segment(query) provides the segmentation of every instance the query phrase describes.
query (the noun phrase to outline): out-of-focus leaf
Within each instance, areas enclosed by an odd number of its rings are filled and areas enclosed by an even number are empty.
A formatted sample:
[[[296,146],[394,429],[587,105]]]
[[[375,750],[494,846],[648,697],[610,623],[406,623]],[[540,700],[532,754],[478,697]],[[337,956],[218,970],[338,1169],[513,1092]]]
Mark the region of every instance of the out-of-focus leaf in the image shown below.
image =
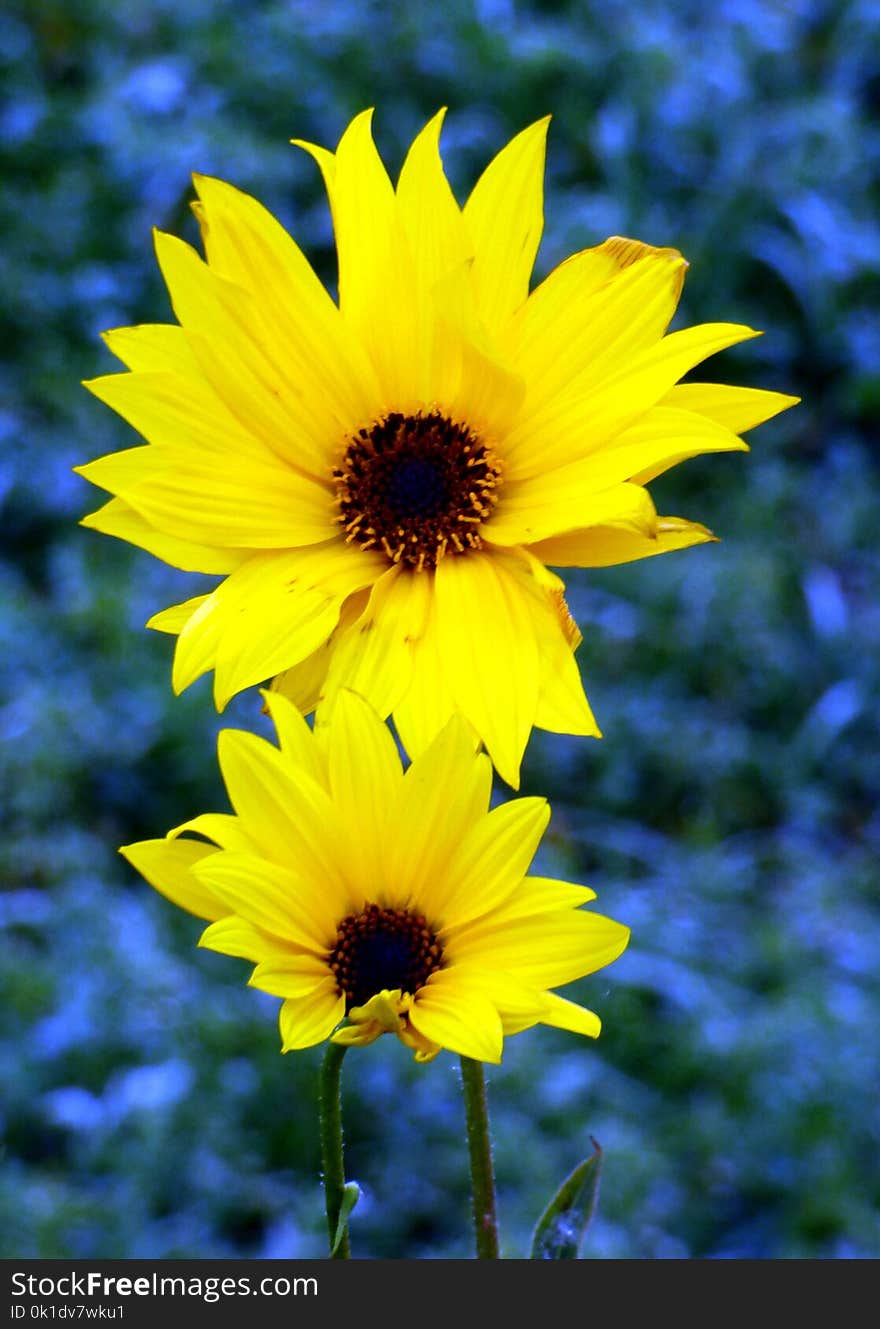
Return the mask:
[[[593,1139],[594,1153],[578,1165],[562,1184],[540,1218],[534,1232],[531,1254],[532,1259],[578,1259],[580,1245],[597,1207],[603,1150]]]
[[[336,1254],[347,1228],[348,1219],[356,1205],[360,1195],[360,1186],[352,1181],[345,1184],[337,1224],[331,1249],[331,1256]]]

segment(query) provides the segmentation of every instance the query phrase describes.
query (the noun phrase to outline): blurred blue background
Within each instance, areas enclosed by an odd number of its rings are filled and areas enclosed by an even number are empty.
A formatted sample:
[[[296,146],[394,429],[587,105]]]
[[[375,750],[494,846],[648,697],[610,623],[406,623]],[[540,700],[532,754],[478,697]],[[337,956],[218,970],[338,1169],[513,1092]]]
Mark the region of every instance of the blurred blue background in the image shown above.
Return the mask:
[[[377,142],[394,171],[414,133],[441,104],[449,107],[443,154],[459,198],[511,134],[551,111],[546,228],[538,272],[615,232],[681,248],[692,263],[678,321],[749,321],[767,334],[712,361],[708,377],[800,393],[803,405],[754,433],[752,454],[692,460],[653,485],[659,509],[707,522],[724,543],[567,579],[585,640],[578,657],[605,737],[601,743],[536,736],[526,758],[525,792],[549,793],[555,811],[541,866],[595,886],[601,909],[633,927],[631,949],[615,966],[571,989],[605,1019],[597,1045],[548,1029],[512,1038],[490,1083],[505,1254],[521,1256],[548,1193],[598,1138],[607,1153],[601,1205],[583,1254],[599,1258],[880,1256],[878,805],[878,533],[880,12],[870,0],[524,3],[501,0],[234,3],[230,0],[27,0],[0,13],[3,370],[0,374],[0,802],[3,816],[0,991],[0,1255],[49,1257],[311,1256],[324,1252],[315,1101],[319,1050],[280,1057],[273,999],[244,988],[245,964],[194,949],[200,925],[153,895],[114,852],[224,801],[212,750],[220,723],[262,724],[251,696],[215,716],[206,679],[175,701],[169,687],[171,640],[142,630],[148,614],[195,591],[198,581],[75,524],[100,498],[70,466],[136,441],[78,382],[114,367],[99,330],[170,317],[149,240],[153,224],[195,240],[189,172],[214,173],[259,196],[293,230],[328,282],[335,274],[328,212],[313,163],[287,145],[294,135],[333,145],[352,113],[375,104]],[[463,1121],[453,1056],[421,1069],[387,1038],[345,1062],[349,1171],[366,1189],[351,1226],[356,1254],[408,1258],[471,1255]]]

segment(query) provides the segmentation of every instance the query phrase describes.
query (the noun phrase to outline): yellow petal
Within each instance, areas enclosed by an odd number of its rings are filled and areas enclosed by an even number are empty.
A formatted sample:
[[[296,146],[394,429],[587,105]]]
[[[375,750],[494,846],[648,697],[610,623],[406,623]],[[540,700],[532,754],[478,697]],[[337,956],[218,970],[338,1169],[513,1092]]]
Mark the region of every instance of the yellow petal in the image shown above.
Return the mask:
[[[528,296],[529,281],[543,230],[543,177],[548,116],[519,133],[499,152],[480,177],[464,208],[464,215],[474,246],[473,279],[480,313],[490,329],[500,328]]]
[[[576,566],[583,567],[615,565],[715,540],[715,536],[705,526],[677,517],[657,517],[656,531],[652,534],[622,525],[598,525],[591,529],[576,531],[536,543],[531,548],[531,552],[543,562],[553,566]]]
[[[275,677],[270,686],[273,693],[277,692],[289,699],[303,715],[312,714],[320,701],[332,654],[337,627],[333,634],[301,662],[283,671]]]
[[[450,272],[436,284],[433,292],[439,329],[432,366],[435,383],[434,392],[452,419],[463,420],[479,435],[491,443],[504,437],[515,419],[526,392],[525,380],[505,361],[497,342],[490,337],[477,305],[472,266],[469,262]]]
[[[500,923],[491,915],[474,923],[455,938],[455,956],[460,963],[474,963],[509,971],[522,982],[545,988],[561,986],[609,964],[621,954],[629,940],[629,929],[613,920],[586,910],[567,910],[562,913],[516,919],[509,923]]]
[[[606,524],[622,525],[639,532],[650,533],[655,529],[656,515],[652,500],[645,489],[630,483],[617,483],[597,492],[591,486],[573,466],[551,471],[546,475],[505,489],[496,511],[480,530],[486,540],[499,546],[530,545],[575,530]]]
[[[197,816],[169,830],[166,839],[173,840],[185,834],[199,835],[215,842],[220,848],[253,853],[256,849],[256,844],[244,831],[238,818],[229,814],[205,813]]]
[[[172,667],[172,689],[178,695],[194,681],[213,667],[224,624],[220,608],[223,603],[222,592],[227,583],[223,583],[210,596],[197,597],[178,606],[174,606],[150,619],[147,626],[164,631],[177,631],[178,635]],[[191,609],[181,626],[177,626],[186,609]]]
[[[357,326],[369,313],[374,300],[377,272],[387,263],[389,239],[396,213],[393,187],[373,141],[371,129],[373,113],[371,109],[360,113],[350,122],[342,136],[335,154],[303,140],[291,140],[311,155],[322,171],[333,217],[339,272],[340,306],[347,317]]]
[[[748,445],[733,432],[704,415],[667,406],[656,406],[619,436],[612,448],[601,450],[581,465],[612,475],[620,474],[624,468],[635,483],[646,484],[671,467],[688,458],[703,454],[730,451],[748,451]]]
[[[172,236],[155,233],[157,257],[171,297],[174,312],[187,333],[189,346],[202,374],[214,393],[255,438],[282,461],[319,480],[328,474],[335,440],[328,445],[325,417],[315,422],[310,379],[300,379],[285,354],[286,348],[260,332],[259,308],[266,295],[259,297],[214,273],[187,244]]]
[[[416,265],[420,288],[428,290],[449,271],[458,267],[472,256],[472,249],[462,215],[445,175],[439,149],[439,137],[445,114],[444,108],[429,121],[410,146],[400,173],[396,192],[401,216]]]
[[[340,849],[346,853],[347,871],[352,885],[370,894],[383,888],[383,862],[387,843],[398,831],[391,818],[403,777],[400,758],[390,731],[363,698],[344,689],[337,699],[327,745],[329,787],[340,826]]]
[[[520,798],[498,806],[472,826],[454,851],[445,867],[442,886],[435,889],[436,909],[439,923],[448,931],[450,951],[457,945],[458,930],[471,920],[483,916],[492,917],[514,891],[528,870],[550,818],[550,810],[544,798]]]
[[[343,316],[368,351],[385,405],[409,413],[420,406],[417,391],[421,342],[418,334],[414,267],[393,187],[373,142],[371,130],[372,110],[356,115],[343,134],[335,154],[298,139],[292,141],[312,155],[322,171],[333,218],[339,269],[339,299]]]
[[[438,337],[442,344],[434,293],[437,283],[471,259],[472,249],[461,212],[445,177],[439,151],[439,135],[445,112],[441,110],[424,128],[411,145],[400,174],[396,192],[400,219],[407,238],[414,265],[416,316],[420,342],[419,377],[415,386],[419,396],[428,401],[443,395],[442,365],[437,363],[442,351],[437,346]]]
[[[447,864],[470,829],[483,818],[489,803],[492,783],[491,763],[477,751],[474,734],[460,716],[453,716],[426,750],[412,762],[396,794],[389,819],[396,832],[387,838],[385,859],[390,905],[401,907],[410,904],[438,917],[444,896]]]
[[[74,472],[92,483],[113,493],[118,493],[135,486],[147,478],[160,473],[169,465],[169,456],[159,447],[138,446],[106,455],[81,466],[73,467]]]
[[[594,1038],[599,1036],[601,1029],[601,1021],[595,1013],[553,993],[548,993],[545,998],[546,1004],[541,1016],[542,1023]]]
[[[215,893],[200,882],[192,871],[196,864],[219,851],[214,846],[191,840],[154,839],[122,846],[119,851],[144,878],[161,894],[190,913],[204,919],[215,920],[229,913],[229,909]]]
[[[216,650],[214,688],[217,709],[222,709],[231,697],[245,688],[265,680],[292,663],[306,657],[328,638],[336,626],[341,605],[340,598],[327,594],[321,586],[310,585],[309,570],[294,553],[279,555],[266,564],[258,585],[227,609],[222,635]]]
[[[800,402],[799,397],[764,390],[706,383],[687,383],[676,385],[659,404],[702,414],[735,434],[740,434],[770,419]]]
[[[568,610],[561,581],[527,550],[516,551],[516,558],[500,553],[525,595],[532,618],[540,659],[540,687],[534,722],[535,726],[553,732],[601,738],[601,733],[586,697],[574,653],[581,641],[581,634]]]
[[[271,688],[285,696],[306,716],[314,711],[323,698],[330,664],[338,642],[349,627],[361,617],[369,600],[369,591],[365,589],[353,593],[343,602],[337,626],[324,643],[298,664],[286,669],[273,680]]]
[[[287,1000],[282,1005],[279,1016],[283,1052],[309,1047],[321,1042],[328,1038],[345,1013],[345,1000],[338,993],[332,975],[307,997]]]
[[[611,444],[589,452],[589,439],[584,441],[589,455],[542,475],[505,484],[499,508],[484,528],[485,537],[499,543],[530,542],[547,539],[572,529],[594,525],[607,519],[610,500],[616,491],[645,507],[644,531],[653,530],[653,510],[646,495],[633,491],[630,485],[615,491],[614,487],[628,481],[641,486],[679,462],[703,453],[748,450],[747,444],[724,427],[696,413],[659,406],[648,410],[638,422],[628,427]]]
[[[596,893],[589,887],[560,880],[531,875],[524,878],[515,892],[511,894],[497,913],[497,920],[507,922],[516,918],[577,907],[596,898]]]
[[[610,240],[601,244],[576,252],[557,265],[531,293],[515,314],[508,329],[509,344],[515,348],[517,361],[537,367],[543,362],[545,369],[552,364],[552,356],[546,352],[552,345],[558,350],[565,346],[565,341],[557,336],[559,321],[564,318],[570,325],[576,311],[582,310],[593,296],[620,274],[622,267]]]
[[[328,490],[273,460],[265,464],[252,457],[226,460],[220,467],[216,458],[192,450],[162,448],[163,468],[119,488],[117,492],[151,524],[177,538],[217,546],[250,549],[284,549],[326,542],[336,531],[336,505]]]
[[[401,1042],[408,1048],[414,1052],[414,1058],[417,1063],[424,1064],[434,1059],[442,1049],[439,1044],[427,1039],[413,1028],[412,1024],[407,1022],[398,1034]]]
[[[201,376],[166,370],[105,375],[85,382],[83,386],[158,448],[167,447],[193,451],[220,467],[229,459],[240,462],[251,457],[263,465],[277,460],[274,453],[225,404]],[[78,472],[95,483],[111,489],[96,472],[98,467],[93,463]],[[158,466],[163,459],[160,451],[141,452],[143,463]]]
[[[529,394],[523,413],[525,418],[538,418],[556,398],[576,384],[599,384],[613,366],[656,343],[664,334],[678,302],[687,265],[678,250],[655,248],[615,236],[596,249],[584,251],[554,270],[531,295],[516,319],[516,363],[529,382]]]
[[[327,962],[312,956],[303,955],[290,958],[281,965],[275,959],[257,965],[248,981],[248,985],[276,996],[287,998],[301,998],[310,995],[328,976]]]
[[[146,626],[151,629],[174,635],[179,635],[197,610],[207,603],[211,599],[210,594],[194,597],[158,612],[147,621]]]
[[[602,738],[602,733],[585,694],[579,670],[573,652],[559,633],[554,633],[550,627],[541,639],[541,686],[534,721],[535,727],[553,733]]]
[[[461,711],[482,738],[499,773],[514,788],[518,787],[520,762],[533,724],[539,689],[538,650],[528,609],[516,582],[490,553],[480,550],[464,557],[448,556],[439,563],[435,575],[438,643],[442,654],[448,662],[449,687]]]
[[[431,588],[430,574],[416,572],[395,563],[374,584],[367,605],[359,619],[338,636],[324,685],[323,698],[316,715],[316,724],[320,726],[328,720],[340,689],[347,688],[365,697],[381,718],[387,717],[409,688],[412,672],[411,640],[421,635]]]
[[[168,535],[152,526],[123,499],[113,498],[99,510],[81,519],[82,526],[117,537],[147,551],[172,566],[185,571],[208,573],[229,573],[249,556],[245,550],[213,548]]]
[[[399,1033],[402,1026],[402,1016],[411,1008],[411,1000],[409,996],[404,997],[400,988],[391,990],[385,989],[375,994],[363,1005],[354,1007],[348,1012],[348,1018],[355,1024],[378,1024],[383,1032]]]
[[[85,478],[121,497],[153,526],[181,540],[220,546],[290,547],[328,538],[335,528],[336,509],[329,490],[283,463],[215,409],[209,395],[190,390],[188,382],[170,375],[120,374],[94,380],[84,385],[137,427],[155,445],[116,452],[74,469]]]
[[[501,971],[472,965],[458,965],[455,971],[455,978],[483,992],[497,1010],[505,1033],[513,1026],[518,1031],[538,1023],[546,1006],[547,995]]]
[[[590,301],[600,293],[609,295],[605,289],[627,269],[638,263],[643,269],[639,281],[650,272],[658,286],[665,286],[670,275],[674,273],[673,302],[679,298],[687,265],[678,250],[658,247],[614,235],[599,245],[575,253],[556,266],[532,293],[513,319],[510,330],[511,345],[516,347],[517,357],[527,361],[535,369],[552,369],[554,351],[568,353],[567,339],[575,328],[586,333],[581,324],[590,320],[584,313],[591,308]],[[654,324],[654,332],[645,329],[646,341],[661,334],[668,322],[670,311],[665,320]],[[565,321],[567,336],[560,336],[560,324]]]
[[[362,351],[330,297],[292,237],[258,201],[223,181],[195,174],[194,181],[201,202],[199,217],[209,265],[224,277],[258,297],[249,307],[258,321],[253,330],[260,340],[274,345],[289,368],[290,383],[296,386],[296,410],[304,415],[304,422],[311,440],[326,440],[328,462],[337,436],[373,414],[378,406],[376,385]]]
[[[412,661],[412,674],[410,686],[393,708],[394,722],[404,748],[411,759],[423,753],[457,708],[449,686],[447,663],[439,647],[436,623],[436,604],[431,594],[425,618],[423,632],[411,641]]]
[[[314,894],[331,901],[331,912],[336,913],[348,898],[339,862],[337,817],[326,791],[302,770],[293,768],[283,754],[267,742],[248,732],[226,729],[218,736],[218,752],[223,777],[234,809],[243,822],[246,832],[254,838],[267,858],[282,865],[291,865],[303,880],[311,883]]]
[[[290,866],[284,866],[253,854],[223,850],[204,859],[196,865],[194,871],[199,881],[228,906],[227,912],[232,912],[273,936],[293,943],[317,956],[325,956],[335,941],[338,918],[324,892],[315,889],[296,869],[296,847],[290,846]]]
[[[437,972],[417,994],[409,1014],[411,1025],[426,1039],[460,1055],[495,1064],[500,1063],[503,1044],[503,1032],[497,1009],[480,989],[458,978],[453,969]]]
[[[672,333],[633,356],[619,356],[614,362],[605,364],[600,378],[593,378],[589,367],[538,411],[530,413],[524,409],[505,444],[506,475],[517,480],[540,475],[584,456],[588,452],[611,441],[668,393],[682,375],[711,354],[761,334],[740,324],[702,324]]]
[[[202,934],[198,943],[198,947],[234,957],[247,959],[254,962],[285,964],[298,955],[291,943],[279,937],[273,937],[240,916],[230,915],[211,924]]]
[[[198,374],[197,363],[191,353],[184,330],[176,324],[144,324],[108,330],[101,335],[112,353],[130,369],[137,372],[154,373]]]
[[[312,731],[301,713],[289,699],[280,693],[266,690],[262,694],[265,704],[274,724],[281,750],[292,766],[303,770],[316,782],[328,789],[326,766],[320,754],[319,748]]]
[[[254,555],[223,582],[201,606],[193,606],[193,613],[180,632],[171,680],[177,693],[212,666],[217,668],[214,693],[221,708],[233,693],[302,660],[326,641],[335,629],[343,603],[351,592],[370,582],[385,562],[376,555],[350,547],[338,539],[306,549]],[[162,620],[150,620],[153,626],[167,626]]]
[[[643,485],[679,462],[704,453],[748,450],[748,445],[734,433],[703,415],[666,406],[657,406],[646,412],[641,419],[618,435],[614,442],[553,473],[561,481],[583,490],[592,485],[600,491],[625,479]],[[520,490],[525,494],[542,483],[539,479],[510,486],[512,494]]]
[[[373,1042],[387,1032],[377,1020],[355,1024],[345,1024],[332,1034],[331,1041],[342,1046],[366,1046]]]

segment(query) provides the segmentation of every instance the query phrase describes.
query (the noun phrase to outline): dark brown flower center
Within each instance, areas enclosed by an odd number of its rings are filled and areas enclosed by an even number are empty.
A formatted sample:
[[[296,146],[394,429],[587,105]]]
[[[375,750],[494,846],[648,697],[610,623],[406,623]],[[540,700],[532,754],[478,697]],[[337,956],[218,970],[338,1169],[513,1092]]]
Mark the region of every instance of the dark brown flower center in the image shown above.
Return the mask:
[[[349,540],[366,548],[381,548],[392,562],[402,561],[418,570],[434,567],[447,552],[463,553],[481,545],[479,527],[491,514],[496,502],[500,470],[493,452],[465,427],[436,412],[408,416],[393,412],[369,428],[361,429],[348,445],[340,465],[334,470],[340,519]]]
[[[347,916],[339,925],[336,942],[327,962],[335,976],[339,991],[346,997],[346,1010],[363,1005],[380,991],[399,989],[413,996],[442,964],[442,949],[424,917],[402,909],[386,909],[371,903],[362,912]]]

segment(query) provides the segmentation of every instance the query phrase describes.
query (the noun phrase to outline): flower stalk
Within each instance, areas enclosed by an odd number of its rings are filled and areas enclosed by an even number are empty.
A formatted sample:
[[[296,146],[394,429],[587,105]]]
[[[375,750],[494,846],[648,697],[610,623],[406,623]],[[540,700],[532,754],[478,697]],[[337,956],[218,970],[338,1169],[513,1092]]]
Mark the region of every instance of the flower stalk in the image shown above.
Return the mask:
[[[341,1104],[341,1070],[346,1047],[335,1042],[328,1042],[321,1069],[319,1095],[319,1113],[324,1191],[331,1259],[350,1259],[350,1247],[347,1222],[340,1234],[339,1225],[345,1185]]]
[[[462,1056],[460,1060],[469,1150],[472,1190],[472,1207],[477,1259],[499,1259],[499,1246],[494,1177],[485,1078],[482,1062]]]

